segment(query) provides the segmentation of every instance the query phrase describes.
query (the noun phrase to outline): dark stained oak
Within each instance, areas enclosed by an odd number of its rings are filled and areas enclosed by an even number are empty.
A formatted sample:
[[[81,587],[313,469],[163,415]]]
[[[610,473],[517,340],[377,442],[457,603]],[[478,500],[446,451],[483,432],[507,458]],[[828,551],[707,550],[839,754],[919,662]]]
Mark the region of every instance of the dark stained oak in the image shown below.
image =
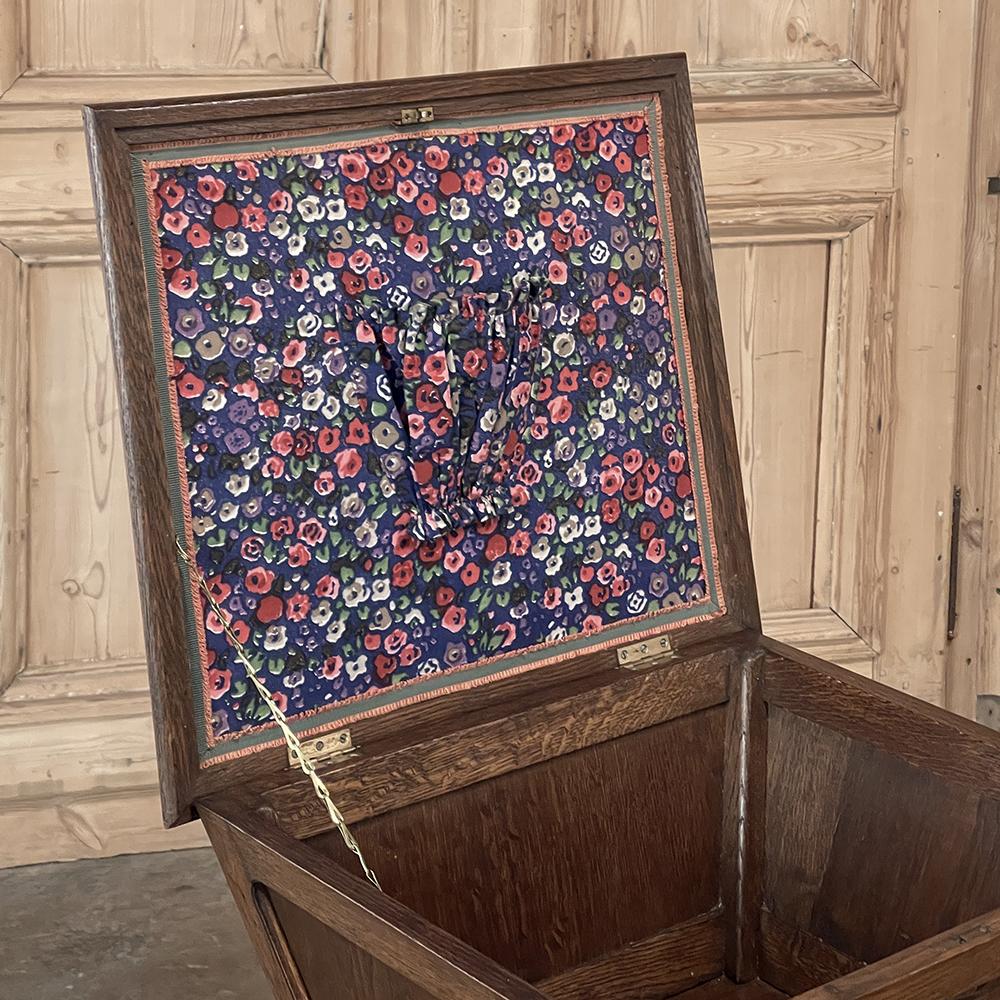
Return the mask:
[[[788,925],[764,909],[761,914],[760,973],[762,979],[789,995],[797,995],[846,975],[862,967],[864,963],[843,954],[825,942],[798,928]]]
[[[725,923],[720,908],[661,932],[648,939],[630,944],[619,950],[540,982],[537,987],[553,1000],[591,1000],[596,996],[609,1000],[633,1000],[637,997],[671,996],[720,975]]]
[[[725,711],[718,707],[684,717],[456,792],[388,813],[354,828],[386,892],[437,925],[531,982],[550,977],[711,910],[718,901]],[[344,858],[340,835],[331,832],[309,842],[315,849]]]
[[[679,267],[702,422],[703,462],[711,489],[717,557],[727,613],[710,621],[688,625],[674,632],[679,651],[705,640],[760,628],[749,541],[685,59],[681,54],[441,77],[418,81],[391,81],[268,94],[86,108],[84,113],[107,286],[136,543],[166,821],[171,824],[190,820],[195,799],[280,772],[286,754],[278,747],[206,768],[198,766],[182,617],[183,591],[174,552],[162,434],[153,369],[152,337],[130,187],[130,154],[164,142],[201,142],[230,137],[388,125],[403,106],[432,101],[438,118],[523,109],[542,110],[576,102],[654,96],[661,100],[666,136],[665,152]],[[576,657],[578,668],[600,670],[614,664],[614,650]],[[393,712],[358,726],[358,737],[391,731],[396,723]],[[433,701],[416,706],[406,719],[434,719]],[[541,667],[542,683],[556,684],[556,675]],[[464,702],[478,703],[474,693]]]

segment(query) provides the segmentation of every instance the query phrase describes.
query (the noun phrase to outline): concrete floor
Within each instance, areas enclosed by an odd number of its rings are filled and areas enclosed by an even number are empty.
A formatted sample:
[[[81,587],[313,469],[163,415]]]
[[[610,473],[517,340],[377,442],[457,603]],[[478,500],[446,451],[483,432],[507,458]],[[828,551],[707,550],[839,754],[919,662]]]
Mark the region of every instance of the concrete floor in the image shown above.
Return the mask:
[[[213,853],[206,849],[36,866],[0,871],[0,1000],[179,1000],[271,1000],[271,994],[259,969]]]

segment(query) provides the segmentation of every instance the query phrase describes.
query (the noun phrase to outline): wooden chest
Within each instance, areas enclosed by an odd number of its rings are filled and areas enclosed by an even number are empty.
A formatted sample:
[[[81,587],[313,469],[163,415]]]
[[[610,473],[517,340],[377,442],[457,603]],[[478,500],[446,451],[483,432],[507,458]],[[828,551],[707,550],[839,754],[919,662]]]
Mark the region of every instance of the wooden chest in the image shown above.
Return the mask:
[[[166,823],[203,819],[275,994],[283,1000],[706,998],[1000,998],[1000,741],[992,732],[761,636],[684,56],[676,55],[226,98],[86,109],[123,412]],[[340,819],[345,817],[372,877],[367,879]]]

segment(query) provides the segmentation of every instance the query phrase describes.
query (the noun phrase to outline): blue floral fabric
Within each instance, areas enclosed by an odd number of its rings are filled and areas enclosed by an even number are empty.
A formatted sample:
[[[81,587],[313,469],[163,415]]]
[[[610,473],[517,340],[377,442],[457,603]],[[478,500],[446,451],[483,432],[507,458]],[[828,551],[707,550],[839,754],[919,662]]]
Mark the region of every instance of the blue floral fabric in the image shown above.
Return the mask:
[[[501,126],[492,124],[312,145],[301,138],[263,149],[211,149],[146,155],[140,166],[153,300],[163,341],[166,393],[180,486],[175,502],[192,556],[288,715],[312,727],[542,660],[571,640],[600,639],[612,626],[682,622],[718,612],[707,510],[689,409],[693,391],[679,337],[664,185],[650,143],[655,117],[642,109]],[[268,719],[212,612],[193,593],[191,625],[206,716],[205,750],[211,756],[242,748]]]

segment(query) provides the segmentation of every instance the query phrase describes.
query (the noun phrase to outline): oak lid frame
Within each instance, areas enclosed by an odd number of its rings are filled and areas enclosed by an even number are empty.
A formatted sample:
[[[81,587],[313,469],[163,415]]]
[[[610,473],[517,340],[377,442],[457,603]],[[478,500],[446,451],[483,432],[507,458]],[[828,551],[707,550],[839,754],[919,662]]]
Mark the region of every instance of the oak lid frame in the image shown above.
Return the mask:
[[[326,131],[360,125],[390,125],[402,105],[434,103],[447,109],[447,117],[503,111],[542,110],[572,101],[656,95],[662,104],[678,268],[681,275],[704,445],[702,457],[714,511],[716,550],[727,611],[710,622],[686,625],[671,636],[678,652],[703,640],[747,630],[761,632],[702,186],[685,56],[678,54],[573,64],[202,99],[101,105],[84,109],[125,437],[125,449],[142,601],[164,820],[169,827],[194,818],[196,800],[238,782],[241,786],[288,767],[286,753],[279,746],[203,769],[199,764],[193,699],[188,677],[181,579],[175,559],[163,437],[154,376],[152,337],[139,239],[131,196],[131,155],[161,143],[208,142],[277,132]],[[581,654],[518,679],[460,693],[403,709],[391,715],[351,724],[358,744],[397,725],[402,733],[421,730],[423,720],[445,725],[509,690],[543,692],[560,682],[617,664],[614,649]]]

